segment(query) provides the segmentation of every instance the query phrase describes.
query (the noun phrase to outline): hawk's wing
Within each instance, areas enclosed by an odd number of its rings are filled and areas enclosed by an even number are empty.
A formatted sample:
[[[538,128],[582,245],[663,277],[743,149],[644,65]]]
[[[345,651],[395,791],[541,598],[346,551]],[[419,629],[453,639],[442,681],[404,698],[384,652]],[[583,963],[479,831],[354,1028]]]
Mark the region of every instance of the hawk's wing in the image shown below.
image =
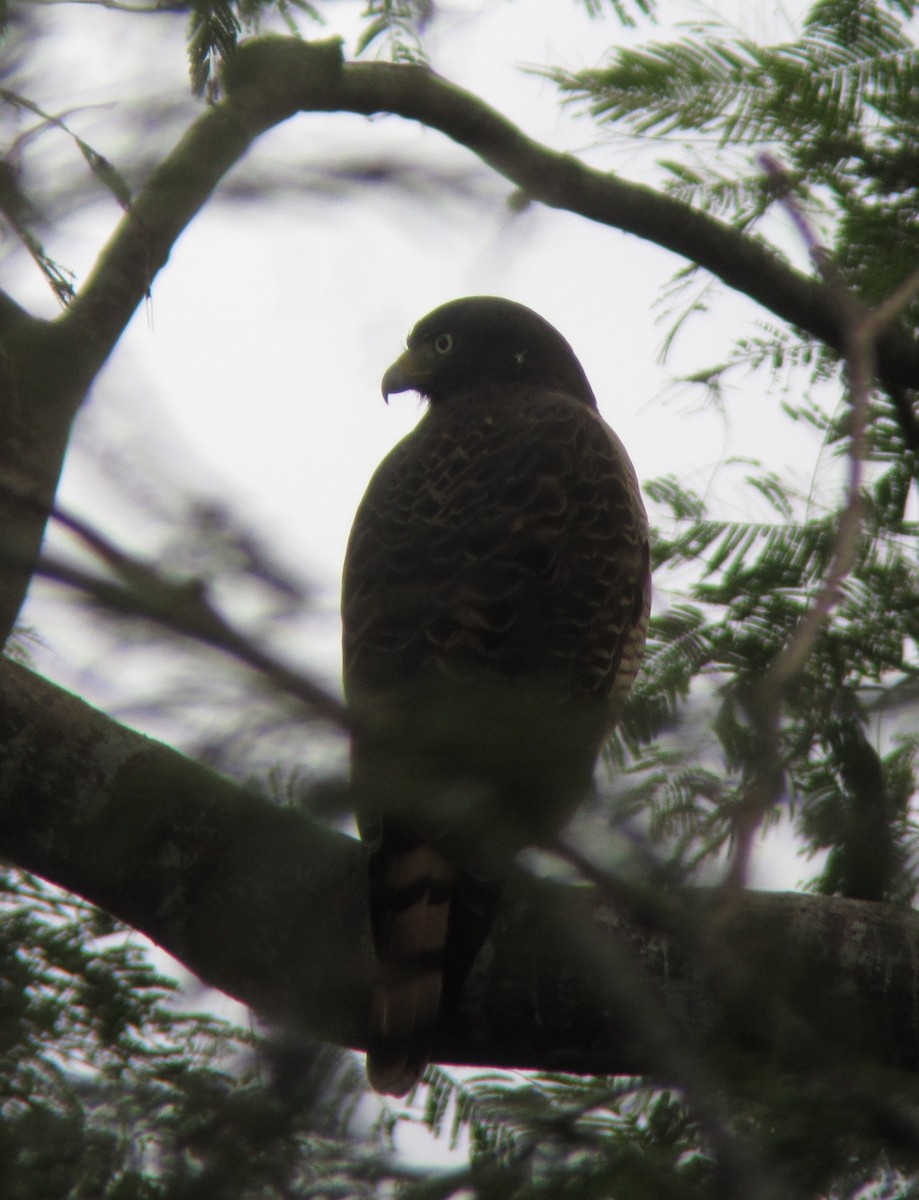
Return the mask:
[[[634,472],[621,442],[594,410],[563,394],[525,391],[500,396],[473,394],[430,409],[419,424],[378,467],[356,516],[346,556],[343,592],[345,686],[350,703],[405,697],[406,691],[451,680],[508,681],[541,680],[565,698],[608,703],[630,685],[637,668],[649,600],[647,524]]]

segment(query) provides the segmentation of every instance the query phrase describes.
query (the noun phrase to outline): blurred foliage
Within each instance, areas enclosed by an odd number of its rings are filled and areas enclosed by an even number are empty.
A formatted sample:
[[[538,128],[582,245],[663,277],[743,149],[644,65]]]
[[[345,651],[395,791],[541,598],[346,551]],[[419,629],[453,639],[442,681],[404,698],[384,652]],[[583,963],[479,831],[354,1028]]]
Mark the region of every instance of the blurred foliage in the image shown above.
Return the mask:
[[[508,1074],[483,1075],[463,1082],[436,1068],[429,1069],[424,1123],[469,1151],[467,1167],[430,1175],[424,1182],[402,1189],[403,1200],[453,1196],[552,1198],[636,1197],[640,1200],[700,1200],[711,1197],[828,1197],[865,1197],[904,1200],[914,1196],[919,1147],[914,1136],[898,1137],[894,1131],[896,1106],[909,1103],[900,1086],[885,1092],[877,1079],[874,1090],[852,1085],[844,1070],[834,1080],[790,1078],[739,1059],[724,1072],[731,1087],[730,1112],[701,1122],[674,1090],[631,1077],[593,1078],[555,1074],[527,1079]]]
[[[359,1067],[343,1053],[326,1047],[267,1038],[205,1013],[188,1011],[175,980],[153,969],[147,945],[99,911],[26,875],[6,869],[0,879],[0,1193],[8,1200],[226,1200],[245,1197],[360,1193],[368,1178],[386,1172],[383,1147],[355,1116],[365,1088]]]
[[[316,21],[320,20],[319,11],[307,0],[188,0],[189,24],[188,48],[192,87],[196,95],[209,94],[214,95],[218,71],[221,63],[234,48],[242,35],[258,33],[269,16],[277,14],[291,33],[299,32],[296,20],[297,13],[306,15]]]
[[[435,6],[432,0],[368,0],[363,16],[367,23],[357,45],[357,53],[362,54],[374,43],[386,44],[394,61],[424,62],[423,35],[434,14]]]
[[[761,750],[745,713],[744,697],[788,639],[825,574],[834,548],[839,512],[801,504],[776,477],[763,468],[747,482],[775,511],[774,521],[726,521],[711,517],[703,499],[671,477],[646,484],[647,497],[671,516],[669,535],[658,529],[652,549],[658,580],[667,579],[667,568],[691,566],[693,577],[665,612],[652,620],[646,657],[627,712],[609,750],[620,771],[619,812],[650,814],[652,838],[662,844],[678,843],[686,870],[708,862],[732,840],[737,809],[749,791]],[[787,809],[810,852],[830,850],[830,862],[819,883],[820,890],[860,898],[910,903],[915,892],[914,825],[908,806],[915,789],[916,736],[902,731],[880,737],[884,720],[896,716],[898,690],[908,695],[917,682],[919,566],[915,558],[919,525],[904,515],[909,488],[908,463],[886,460],[866,493],[868,505],[857,557],[832,617],[818,636],[804,667],[786,700],[781,738]],[[707,714],[704,745],[680,735],[690,699]],[[876,875],[856,863],[866,856]],[[763,820],[773,821],[783,814],[770,811]]]
[[[322,19],[322,7],[328,8],[331,16],[332,6],[316,6],[305,0],[189,0],[191,18],[189,46],[193,89],[199,96],[213,84],[219,65],[236,44],[241,33],[257,31],[266,15],[276,12],[281,15],[291,32],[297,32],[295,17],[297,10],[318,21]],[[367,0],[361,16],[365,26],[355,45],[357,54],[363,54],[372,46],[382,45],[393,61],[425,63],[424,34],[440,8],[436,0]],[[648,18],[654,11],[654,0],[583,0],[593,16],[600,16],[610,9],[623,25],[632,26],[635,22],[632,12]]]
[[[666,187],[674,195],[741,228],[753,228],[776,198],[774,183],[753,166],[757,155],[768,148],[778,157],[847,277],[868,302],[883,298],[919,264],[914,232],[919,211],[919,158],[915,122],[915,83],[919,54],[910,24],[917,6],[909,0],[820,0],[809,7],[796,37],[778,45],[765,45],[714,19],[689,24],[680,39],[632,48],[613,48],[602,66],[581,72],[551,71],[564,94],[611,132],[651,138],[675,152],[659,159],[668,176]]]
[[[809,7],[793,40],[763,45],[715,19],[688,24],[678,41],[611,50],[605,63],[589,71],[552,73],[568,98],[586,108],[601,128],[653,141],[671,194],[758,236],[757,225],[776,200],[774,180],[750,166],[764,149],[784,163],[799,205],[862,300],[870,304],[888,295],[919,263],[919,196],[909,164],[915,140],[915,82],[919,58],[911,24],[917,6],[904,0],[820,0]],[[727,521],[710,512],[707,502],[676,478],[654,480],[645,488],[662,525],[654,539],[655,577],[675,598],[652,623],[648,651],[629,711],[611,748],[612,759],[632,784],[619,783],[622,811],[650,813],[649,833],[674,850],[688,873],[728,847],[761,750],[746,713],[746,698],[810,604],[830,564],[841,517],[842,482],[830,488],[841,498],[833,503],[816,475],[809,495],[798,492],[768,464],[750,464],[744,483],[748,510],[768,510],[762,521]],[[907,903],[915,896],[915,826],[909,804],[915,791],[913,711],[919,662],[915,425],[902,417],[911,401],[879,392],[872,397],[863,489],[866,512],[856,559],[837,604],[784,704],[780,735],[785,809],[761,814],[766,823],[790,816],[805,848],[825,862],[814,884],[822,892]],[[848,452],[847,405],[826,411],[827,385],[845,397],[843,366],[800,331],[766,327],[724,349],[725,360],[685,380],[718,404],[728,374],[766,372],[789,420],[812,431],[820,474]],[[704,737],[693,741],[689,759],[679,733],[693,707],[706,713]],[[687,287],[696,269],[680,271],[669,299]],[[678,325],[702,305],[692,302],[677,319]],[[915,302],[904,320],[913,328],[919,312]]]
[[[21,166],[18,160],[16,143],[0,164],[0,220],[27,250],[61,305],[66,305],[74,296],[73,274],[49,255],[37,234],[38,214],[20,185]],[[9,89],[0,87],[0,101],[17,115],[33,115],[39,122],[30,133],[42,128],[54,127],[71,139],[96,181],[112,195],[124,211],[130,208],[131,192],[128,184],[112,163],[85,141],[70,130],[64,121],[42,110],[37,104]],[[24,135],[19,141],[27,140]]]

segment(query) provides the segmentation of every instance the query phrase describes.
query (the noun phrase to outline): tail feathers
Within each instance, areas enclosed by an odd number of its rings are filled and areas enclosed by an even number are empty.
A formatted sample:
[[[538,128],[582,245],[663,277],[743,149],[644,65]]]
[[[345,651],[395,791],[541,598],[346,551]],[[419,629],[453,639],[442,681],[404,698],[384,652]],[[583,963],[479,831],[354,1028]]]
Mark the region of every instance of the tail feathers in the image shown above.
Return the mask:
[[[443,966],[454,874],[453,868],[428,843],[388,851],[381,863],[374,921],[377,944],[377,974],[373,997],[367,1063],[368,1077],[373,1088],[382,1094],[403,1095],[419,1080],[429,1060],[432,1037],[439,1018],[443,985]]]

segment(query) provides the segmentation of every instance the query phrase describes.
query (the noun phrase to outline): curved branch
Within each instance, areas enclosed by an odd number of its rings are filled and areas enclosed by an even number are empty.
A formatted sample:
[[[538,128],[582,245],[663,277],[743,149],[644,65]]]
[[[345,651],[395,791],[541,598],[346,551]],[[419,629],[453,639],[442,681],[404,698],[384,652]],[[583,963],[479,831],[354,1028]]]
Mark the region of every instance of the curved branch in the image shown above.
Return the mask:
[[[341,1044],[361,1046],[368,1008],[371,971],[364,854],[358,843],[260,799],[175,752],[122,726],[20,666],[0,664],[0,855],[104,907],[160,944],[203,979],[273,1019]],[[742,893],[726,905],[716,893],[681,893],[681,922],[693,912],[692,947],[640,910],[613,903],[596,887],[573,887],[521,878],[510,891],[468,984],[458,1021],[442,1033],[435,1051],[446,1062],[594,1073],[648,1072],[666,1078],[682,1046],[763,1052],[796,1071],[831,1060],[855,1066],[858,1057],[911,1072],[919,1071],[919,918],[881,905],[808,896]]]
[[[56,324],[70,332],[72,354],[79,359],[87,384],[98,372],[167,259],[179,236],[206,202],[225,174],[243,157],[256,137],[310,104],[314,97],[327,94],[343,66],[339,40],[310,43],[284,38],[271,39],[273,67],[254,78],[247,73],[227,100],[210,108],[193,123],[175,148],[150,175],[99,257],[95,269]]]
[[[767,245],[717,219],[653,189],[589,167],[570,155],[557,153],[525,136],[519,129],[476,96],[452,84],[422,66],[407,64],[360,63],[345,65],[339,73],[328,75],[329,92],[300,106],[305,110],[341,110],[367,114],[390,113],[421,122],[462,144],[533,199],[645,238],[705,268],[733,289],[750,297],[781,319],[813,335],[839,353],[843,348],[844,330],[820,280],[796,272]],[[879,340],[877,349],[878,375],[885,386],[919,387],[919,343],[901,330],[888,330]],[[262,38],[240,45],[228,84],[238,71],[251,81],[260,76],[277,80],[276,63],[284,39]],[[297,52],[284,48],[285,68],[295,68]]]
[[[362,851],[357,842],[306,821],[298,812],[270,804],[169,748],[125,728],[72,695],[6,659],[0,664],[0,856],[92,901],[158,943],[206,981],[270,1017],[314,1028],[330,1041],[359,1044],[371,972]]]
[[[343,62],[338,40],[311,43],[273,35],[243,42],[227,63],[222,81],[227,97],[197,120],[176,148],[147,181],[101,257],[97,268],[60,322],[93,339],[92,371],[98,370],[181,233],[223,177],[259,134],[297,113],[345,111],[368,115],[389,113],[424,123],[463,145],[533,200],[645,238],[699,265],[784,320],[841,352],[844,338],[838,315],[821,282],[793,269],[767,245],[713,217],[645,185],[628,182],[536,143],[476,96],[452,84],[421,65]],[[919,387],[919,343],[901,330],[887,330],[877,343],[878,376],[889,387]]]
[[[316,94],[325,94],[342,61],[339,42],[304,44],[280,38],[273,57],[295,57],[297,70],[280,73],[281,82],[262,76],[256,86],[240,86],[240,96],[206,111],[144,184],[97,261],[96,267],[67,310],[53,322],[32,319],[5,297],[0,303],[0,646],[12,630],[33,573],[69,440],[71,424],[90,387],[170,253],[172,246],[223,177],[261,132],[292,115]]]
[[[485,103],[419,65],[375,63],[343,64],[339,41],[308,43],[291,38],[269,37],[244,42],[229,59],[223,77],[226,99],[200,116],[140,190],[69,309],[53,322],[24,321],[10,304],[0,308],[0,383],[7,399],[2,444],[15,449],[16,463],[0,462],[0,473],[9,492],[24,468],[43,512],[35,516],[13,513],[1,524],[18,527],[3,558],[34,563],[76,410],[179,237],[225,175],[260,134],[299,111],[389,113],[425,123],[465,146],[535,200],[644,237],[697,263],[782,318],[840,351],[843,337],[839,319],[821,283],[796,272],[768,247],[723,223],[651,188],[624,181],[535,143]],[[894,396],[908,437],[912,410],[901,389],[919,386],[919,343],[899,329],[884,332],[876,347],[878,377]],[[28,571],[16,570],[0,589],[0,635],[11,628],[28,583]]]

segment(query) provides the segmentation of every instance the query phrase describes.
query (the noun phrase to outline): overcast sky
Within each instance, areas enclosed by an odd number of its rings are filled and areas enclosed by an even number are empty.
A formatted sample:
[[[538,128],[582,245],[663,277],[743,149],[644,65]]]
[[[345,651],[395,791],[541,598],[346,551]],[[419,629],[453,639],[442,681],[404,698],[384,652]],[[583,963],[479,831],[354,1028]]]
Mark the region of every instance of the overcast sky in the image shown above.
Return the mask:
[[[61,490],[62,503],[138,553],[150,552],[136,506],[118,499],[126,481],[106,478],[114,464],[132,481],[196,491],[222,500],[318,590],[314,616],[291,627],[282,651],[339,686],[338,593],[342,558],[352,515],[375,465],[420,416],[418,400],[407,393],[384,405],[378,384],[414,322],[439,303],[466,294],[495,293],[525,302],[553,322],[576,348],[604,413],[628,447],[641,479],[668,473],[721,499],[726,516],[735,502],[733,457],[757,456],[809,487],[815,444],[793,442],[761,380],[732,377],[723,413],[703,407],[700,391],[673,381],[725,359],[733,335],[753,332],[762,315],[753,305],[716,289],[710,312],[689,321],[665,365],[658,357],[669,324],[659,296],[681,261],[638,239],[536,206],[515,216],[505,202],[512,189],[441,135],[395,118],[371,120],[334,114],[301,116],[263,138],[227,184],[238,189],[283,164],[299,186],[271,199],[212,203],[186,231],[98,383],[81,422]],[[554,86],[520,70],[520,64],[596,65],[608,43],[648,38],[647,26],[627,35],[613,20],[591,21],[574,0],[518,0],[510,2],[444,4],[427,41],[433,65],[448,78],[478,93],[540,141],[636,179],[655,181],[652,150],[620,137],[599,142],[593,124],[559,108]],[[181,22],[172,17],[133,18],[87,6],[49,8],[46,21],[66,35],[46,46],[34,97],[54,112],[84,107],[67,119],[91,144],[114,162],[127,150],[121,108],[152,70],[164,91],[187,89]],[[46,638],[41,667],[68,686],[99,686],[98,702],[111,700],[113,675],[88,674],[100,645],[48,594],[25,613]],[[437,166],[457,173],[473,197],[440,196],[418,176],[414,191],[367,185],[332,199],[315,191],[313,170],[339,158]],[[104,198],[48,237],[56,257],[84,277],[120,214],[114,202]],[[48,316],[56,311],[50,294],[23,257],[7,283],[18,300]],[[756,36],[789,37],[786,8],[738,3],[734,8]],[[327,5],[328,26],[318,36],[341,33],[353,50],[361,4]],[[709,7],[673,2],[662,6],[671,19],[712,15]],[[778,217],[771,228],[792,254],[801,254]],[[786,883],[810,872],[793,862]],[[131,682],[127,658],[118,684]],[[658,586],[658,605],[667,605],[666,587]]]

